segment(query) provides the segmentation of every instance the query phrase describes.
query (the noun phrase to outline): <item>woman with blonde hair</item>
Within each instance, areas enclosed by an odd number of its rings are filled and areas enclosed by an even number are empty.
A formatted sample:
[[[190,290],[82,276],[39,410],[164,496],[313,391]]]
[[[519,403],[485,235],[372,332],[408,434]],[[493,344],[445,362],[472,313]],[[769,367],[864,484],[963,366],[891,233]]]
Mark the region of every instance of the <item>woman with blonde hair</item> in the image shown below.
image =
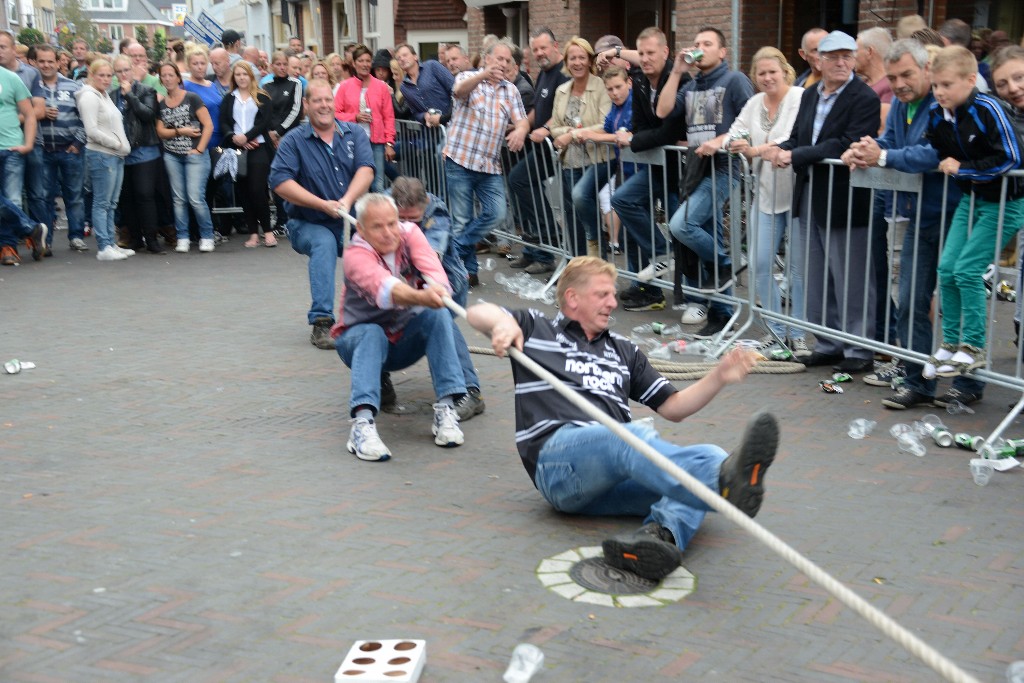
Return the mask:
[[[595,53],[589,42],[577,35],[566,41],[563,51],[564,67],[572,78],[555,89],[551,118],[541,130],[544,136],[550,136],[553,146],[560,154],[563,171],[563,207],[573,207],[572,189],[592,164],[606,162],[606,147],[587,143],[592,135],[604,133],[604,122],[611,108],[611,102],[602,79],[596,75]],[[587,235],[584,227],[586,223],[578,218],[574,210],[566,214],[573,255],[599,256],[597,235]],[[519,205],[523,214],[533,214],[533,225],[539,225],[535,208],[528,202]],[[540,262],[536,252],[527,257]]]
[[[237,150],[246,154],[245,173],[237,176],[234,184],[236,203],[242,208],[250,235],[244,247],[253,248],[259,245],[261,227],[266,248],[278,245],[271,223],[269,206],[268,177],[274,149],[269,140],[269,131],[273,116],[273,105],[270,96],[259,87],[252,71],[244,62],[239,61],[231,68],[230,81],[231,88],[220,107],[220,127],[223,132],[222,147],[227,150]]]
[[[788,139],[799,109],[803,88],[793,85],[796,73],[784,55],[776,47],[763,47],[754,54],[750,76],[758,92],[750,98],[732,124],[727,139],[730,151],[747,157],[758,180],[756,219],[752,231],[754,257],[755,291],[763,306],[774,312],[782,313],[781,294],[773,272],[774,259],[786,231],[791,205],[793,174],[791,169],[776,169],[770,164],[763,164],[760,158],[770,147]],[[803,272],[804,243],[803,234],[794,220],[790,232],[787,271],[792,315],[797,316],[802,312],[804,287]],[[810,355],[802,329],[767,320],[767,325],[780,340],[787,340],[792,354],[798,358]],[[763,351],[777,346],[771,333],[762,338]]]
[[[310,69],[309,77],[309,81],[318,80],[322,80],[328,82],[332,89],[332,93],[336,95],[340,84],[336,79],[332,68],[326,60],[322,60],[314,63]]]
[[[186,53],[187,72],[182,72],[184,90],[197,94],[208,110],[213,124],[213,130],[210,142],[210,147],[216,147],[221,144],[220,115],[220,108],[223,97],[220,93],[218,85],[206,78],[209,65],[209,53],[206,47],[201,45],[190,45]]]
[[[131,148],[125,132],[121,113],[108,94],[113,80],[113,67],[110,61],[104,57],[96,57],[89,63],[88,82],[81,90],[76,98],[87,142],[86,166],[93,196],[91,219],[97,242],[97,259],[103,261],[123,260],[134,254],[134,250],[118,248],[115,240],[114,219],[123,179],[124,158],[130,153]]]

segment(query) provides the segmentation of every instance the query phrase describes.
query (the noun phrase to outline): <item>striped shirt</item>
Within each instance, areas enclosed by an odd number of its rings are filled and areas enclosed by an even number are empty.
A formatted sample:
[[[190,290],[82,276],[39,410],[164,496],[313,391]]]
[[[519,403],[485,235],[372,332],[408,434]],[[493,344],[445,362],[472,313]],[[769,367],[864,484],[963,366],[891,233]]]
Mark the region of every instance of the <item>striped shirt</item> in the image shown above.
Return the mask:
[[[73,144],[82,149],[86,143],[86,138],[76,99],[76,93],[81,90],[82,84],[58,74],[53,88],[46,84],[40,75],[33,85],[31,93],[33,97],[44,99],[45,107],[55,107],[58,111],[57,117],[54,121],[46,117],[38,122],[36,142],[46,151],[65,151],[67,147]]]
[[[631,422],[630,398],[655,410],[678,390],[649,364],[647,358],[632,341],[608,330],[589,340],[578,322],[559,314],[551,321],[538,309],[509,311],[523,330],[525,354],[579,393],[602,412],[623,423]],[[558,429],[567,424],[588,425],[597,423],[579,409],[561,397],[545,382],[517,363],[513,362],[513,375],[515,386],[516,444],[525,467],[533,480],[539,454],[547,439]]]
[[[518,89],[510,81],[502,79],[496,86],[485,80],[481,82],[463,99],[455,98],[451,120],[447,129],[447,143],[444,149],[444,155],[464,168],[478,172],[500,175],[502,171],[500,160],[500,152],[504,142],[507,125],[526,119],[526,114]],[[456,83],[476,75],[477,71],[459,73],[455,78]]]

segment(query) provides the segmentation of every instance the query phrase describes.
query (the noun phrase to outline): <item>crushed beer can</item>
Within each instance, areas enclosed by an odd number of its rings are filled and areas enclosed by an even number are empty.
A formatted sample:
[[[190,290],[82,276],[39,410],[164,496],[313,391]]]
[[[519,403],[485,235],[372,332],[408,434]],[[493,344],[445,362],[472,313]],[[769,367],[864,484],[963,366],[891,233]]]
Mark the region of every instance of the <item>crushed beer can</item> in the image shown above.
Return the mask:
[[[828,380],[823,380],[819,382],[819,386],[823,392],[827,393],[838,394],[844,393],[843,388],[836,382]]]
[[[842,372],[837,372],[832,375],[832,381],[840,383],[849,382],[853,380],[850,374]]]

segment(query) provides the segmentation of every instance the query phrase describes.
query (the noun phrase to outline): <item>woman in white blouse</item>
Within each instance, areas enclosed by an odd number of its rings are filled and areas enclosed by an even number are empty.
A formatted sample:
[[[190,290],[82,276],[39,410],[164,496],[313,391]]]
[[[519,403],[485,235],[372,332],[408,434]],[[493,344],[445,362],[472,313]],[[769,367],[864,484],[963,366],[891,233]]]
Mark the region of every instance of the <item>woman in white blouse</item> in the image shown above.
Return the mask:
[[[756,294],[762,305],[774,312],[782,312],[781,294],[773,272],[774,259],[786,230],[791,208],[793,173],[791,169],[776,169],[759,158],[770,147],[788,139],[799,108],[803,88],[793,86],[795,71],[780,51],[773,47],[763,47],[754,54],[750,76],[759,92],[749,99],[731,127],[729,135],[730,151],[743,154],[750,160],[758,181],[756,218],[752,231]],[[805,241],[795,220],[789,234],[787,273],[792,316],[803,316],[804,300],[803,258]],[[782,340],[788,340],[791,351],[798,358],[810,355],[802,330],[776,321],[767,321],[768,326]],[[775,340],[769,334],[762,342],[768,349]],[[749,132],[749,139],[743,136],[744,131]]]
[[[275,247],[277,243],[270,220],[268,179],[272,155],[272,148],[267,137],[272,118],[272,102],[269,94],[259,88],[249,65],[243,61],[239,61],[231,68],[231,91],[224,99],[220,108],[220,127],[223,137],[220,145],[227,153],[244,152],[246,159],[235,181],[235,202],[242,208],[250,235],[245,247],[256,248],[259,244],[261,226],[265,247]]]

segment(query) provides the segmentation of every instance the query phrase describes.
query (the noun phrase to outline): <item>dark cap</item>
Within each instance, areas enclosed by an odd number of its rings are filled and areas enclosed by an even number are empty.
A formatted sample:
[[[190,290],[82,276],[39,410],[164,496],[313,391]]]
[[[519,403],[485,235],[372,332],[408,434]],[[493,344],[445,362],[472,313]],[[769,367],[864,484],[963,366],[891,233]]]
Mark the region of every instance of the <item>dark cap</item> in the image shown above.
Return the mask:
[[[226,29],[221,36],[221,43],[224,45],[229,45],[237,42],[242,39],[242,34],[233,29]]]
[[[391,66],[391,53],[386,49],[379,49],[373,57],[372,64],[372,68],[385,68],[390,70]]]
[[[598,39],[594,45],[594,52],[597,54],[619,47],[624,47],[624,43],[619,37],[612,35],[605,35]]]

